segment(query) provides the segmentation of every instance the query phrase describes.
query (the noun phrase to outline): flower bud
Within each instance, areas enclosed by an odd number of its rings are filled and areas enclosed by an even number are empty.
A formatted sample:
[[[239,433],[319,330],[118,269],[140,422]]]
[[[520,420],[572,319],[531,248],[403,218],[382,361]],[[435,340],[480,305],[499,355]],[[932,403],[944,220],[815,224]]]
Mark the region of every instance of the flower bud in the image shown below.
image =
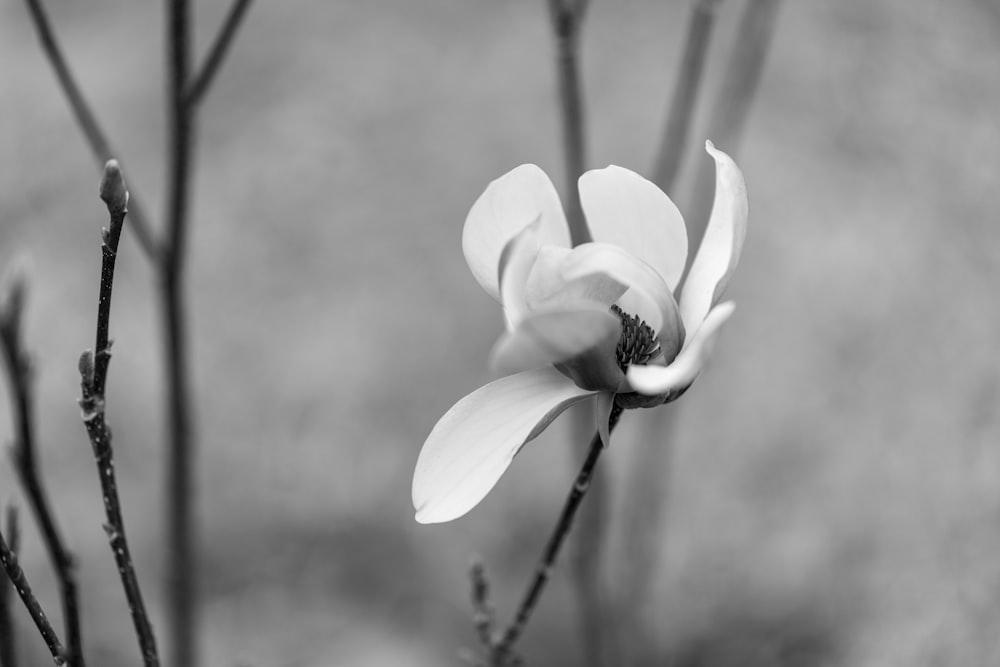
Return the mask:
[[[112,159],[107,161],[99,187],[100,198],[104,201],[112,213],[122,213],[126,210],[128,199],[128,193],[123,175],[117,160]]]

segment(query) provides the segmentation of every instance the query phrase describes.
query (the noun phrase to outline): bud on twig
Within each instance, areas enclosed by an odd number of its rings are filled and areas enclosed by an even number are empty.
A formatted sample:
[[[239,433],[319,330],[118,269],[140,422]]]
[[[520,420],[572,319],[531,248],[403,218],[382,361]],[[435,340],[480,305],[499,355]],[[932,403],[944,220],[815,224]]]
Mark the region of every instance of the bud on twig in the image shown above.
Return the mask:
[[[94,374],[94,356],[92,351],[88,349],[81,354],[78,363],[78,369],[81,375],[81,378],[85,384],[89,386],[92,383]]]
[[[128,200],[128,193],[123,175],[117,160],[112,159],[107,161],[99,187],[100,198],[105,202],[112,214],[126,212]]]

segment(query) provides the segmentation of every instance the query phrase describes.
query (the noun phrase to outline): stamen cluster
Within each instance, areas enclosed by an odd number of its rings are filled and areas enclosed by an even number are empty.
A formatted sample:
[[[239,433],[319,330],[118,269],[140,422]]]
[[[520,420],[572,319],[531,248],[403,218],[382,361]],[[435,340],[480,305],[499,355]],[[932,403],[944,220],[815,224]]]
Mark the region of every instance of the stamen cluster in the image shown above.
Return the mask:
[[[659,342],[653,329],[637,316],[630,315],[621,310],[617,305],[611,305],[611,311],[621,318],[621,334],[616,349],[616,360],[620,369],[625,373],[631,364],[644,365],[661,353]]]

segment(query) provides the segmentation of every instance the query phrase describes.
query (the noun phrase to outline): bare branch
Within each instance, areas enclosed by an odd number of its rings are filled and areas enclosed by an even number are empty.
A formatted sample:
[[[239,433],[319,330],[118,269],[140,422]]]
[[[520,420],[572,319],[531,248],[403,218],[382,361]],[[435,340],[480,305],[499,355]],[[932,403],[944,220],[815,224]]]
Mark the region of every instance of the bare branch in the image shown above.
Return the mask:
[[[16,432],[16,443],[12,451],[15,469],[30,507],[40,527],[42,538],[59,586],[64,618],[64,627],[68,645],[64,656],[70,667],[84,667],[76,582],[73,559],[63,541],[42,482],[37,462],[33,419],[34,401],[30,360],[21,343],[21,326],[27,289],[25,276],[20,273],[13,275],[0,304],[0,354],[4,359],[11,391],[13,414]]]
[[[763,71],[771,42],[781,0],[749,0],[741,18],[738,34],[728,62],[720,89],[712,105],[713,113],[709,120],[707,136],[717,147],[735,157],[739,151],[745,127]],[[703,234],[710,210],[715,180],[713,160],[703,159],[697,173],[691,214],[684,217],[689,221],[689,242],[695,243]]]
[[[194,448],[186,314],[183,285],[193,153],[194,118],[187,94],[190,80],[190,20],[188,0],[167,0],[167,19],[168,136],[169,154],[167,169],[167,236],[160,294],[165,340],[165,363],[167,379],[168,468],[167,473],[168,615],[173,664],[179,667],[196,667],[195,633],[197,625],[194,506]]]
[[[580,32],[589,0],[548,0],[552,26],[556,42],[557,69],[565,155],[567,187],[566,214],[573,246],[590,241],[590,234],[584,218],[579,194],[578,179],[585,169],[584,113],[578,59]]]
[[[201,102],[204,97],[227,54],[239,27],[250,5],[252,0],[234,0],[212,45],[204,62],[188,86],[186,98],[189,106],[194,106]]]
[[[112,150],[110,143],[76,81],[57,41],[46,11],[41,0],[25,0],[44,52],[53,68],[60,86],[64,93],[75,118],[99,165],[103,166],[106,162],[118,153]],[[159,262],[158,249],[149,220],[137,198],[133,197],[131,217],[137,240],[140,246],[149,259],[155,264]]]
[[[63,646],[46,616],[20,566],[16,555],[8,545],[0,532],[0,563],[14,588],[18,593],[22,600],[57,665],[62,665],[65,661]]]
[[[694,110],[703,79],[704,67],[714,25],[716,9],[721,0],[695,0],[691,16],[676,84],[673,93],[659,152],[653,171],[652,179],[664,192],[671,194],[688,145],[690,128]]]
[[[18,663],[13,618],[11,614],[11,592],[14,586],[6,574],[0,578],[0,667],[17,667]],[[12,502],[7,508],[6,515],[6,528],[10,551],[16,556],[19,549],[19,528],[17,520],[17,508]]]
[[[143,601],[127,539],[115,474],[110,430],[106,424],[104,391],[110,357],[109,344],[109,330],[114,270],[120,236],[124,221],[128,197],[121,171],[114,160],[108,162],[101,184],[101,196],[107,204],[110,216],[109,228],[102,230],[102,263],[97,328],[97,353],[84,352],[80,360],[81,385],[82,397],[79,401],[83,419],[94,453],[104,501],[106,520],[105,530],[120,575],[145,666],[158,667],[159,663],[154,635]]]

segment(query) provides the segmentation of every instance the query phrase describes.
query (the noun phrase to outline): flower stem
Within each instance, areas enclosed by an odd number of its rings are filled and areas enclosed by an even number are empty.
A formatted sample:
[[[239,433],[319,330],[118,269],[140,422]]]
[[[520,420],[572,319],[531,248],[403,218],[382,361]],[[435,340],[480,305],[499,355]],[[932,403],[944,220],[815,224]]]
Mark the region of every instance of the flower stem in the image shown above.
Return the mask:
[[[599,432],[592,438],[587,456],[579,472],[568,496],[554,530],[550,537],[534,576],[511,623],[493,650],[494,661],[498,664],[507,656],[527,625],[554,567],[555,561],[570,530],[583,497],[587,493],[596,464],[604,448]],[[613,429],[617,423],[622,411],[617,405],[613,408],[609,421],[609,429]]]

